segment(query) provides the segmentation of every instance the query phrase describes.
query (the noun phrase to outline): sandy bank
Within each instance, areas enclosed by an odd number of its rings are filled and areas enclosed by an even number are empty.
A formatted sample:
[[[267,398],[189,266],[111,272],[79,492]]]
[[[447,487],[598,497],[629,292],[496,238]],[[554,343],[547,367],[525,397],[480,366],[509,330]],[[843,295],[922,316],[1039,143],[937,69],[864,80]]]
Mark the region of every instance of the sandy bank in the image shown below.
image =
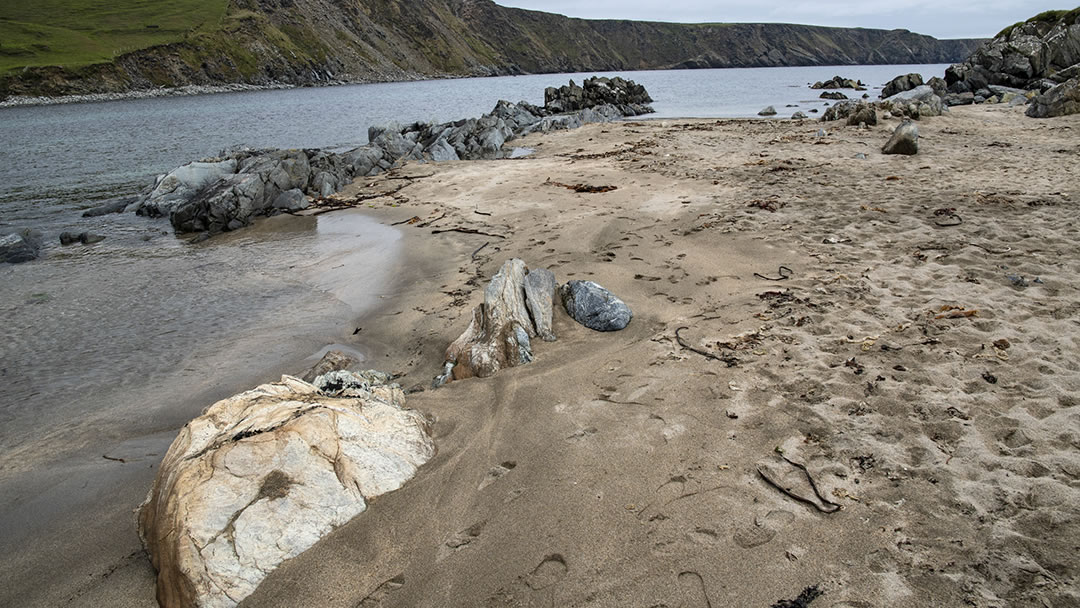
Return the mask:
[[[1077,303],[1078,116],[1035,122],[1016,109],[978,106],[920,123],[923,150],[913,158],[878,154],[896,121],[866,130],[829,124],[830,135],[818,139],[816,122],[669,120],[600,125],[520,140],[538,152],[526,159],[419,165],[353,185],[344,198],[396,189],[405,175],[415,179],[394,196],[364,201],[368,215],[386,224],[421,218],[401,226],[408,262],[385,306],[342,342],[367,345],[385,371],[405,373],[404,386],[426,386],[439,371],[443,348],[464,329],[485,281],[509,256],[552,269],[560,281],[590,278],[614,291],[635,310],[630,328],[614,334],[593,334],[556,311],[557,343],[539,343],[531,365],[410,395],[409,406],[433,414],[439,452],[414,481],[270,576],[245,606],[769,606],[816,584],[826,593],[813,606],[1066,606],[1076,604],[1080,429]],[[99,565],[89,584],[72,587],[83,605],[151,605],[152,582],[140,555]],[[591,195],[563,187],[581,183],[618,189]],[[804,464],[822,496],[815,497],[805,474],[787,461]],[[818,506],[800,502],[766,482],[766,477]]]

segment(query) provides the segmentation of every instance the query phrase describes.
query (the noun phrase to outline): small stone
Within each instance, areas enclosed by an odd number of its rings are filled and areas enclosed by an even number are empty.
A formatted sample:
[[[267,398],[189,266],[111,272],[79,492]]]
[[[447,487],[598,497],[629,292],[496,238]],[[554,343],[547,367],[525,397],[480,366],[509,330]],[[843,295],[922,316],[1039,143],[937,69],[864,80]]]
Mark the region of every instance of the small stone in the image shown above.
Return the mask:
[[[773,116],[777,114],[776,109],[770,105],[763,109],[758,112],[758,116]]]

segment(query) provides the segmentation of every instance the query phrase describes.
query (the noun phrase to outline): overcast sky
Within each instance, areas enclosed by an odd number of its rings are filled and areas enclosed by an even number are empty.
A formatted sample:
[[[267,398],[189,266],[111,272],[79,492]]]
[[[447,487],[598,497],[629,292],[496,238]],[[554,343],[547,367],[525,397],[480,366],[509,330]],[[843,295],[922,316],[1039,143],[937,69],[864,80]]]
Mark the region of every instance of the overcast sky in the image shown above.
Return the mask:
[[[700,0],[495,0],[499,4],[585,18],[650,20],[691,23],[712,22],[774,22],[888,29],[905,29],[939,38],[991,37],[1008,25],[1047,10],[1076,7],[1038,0],[877,0],[820,0],[811,3],[782,0],[754,3]]]

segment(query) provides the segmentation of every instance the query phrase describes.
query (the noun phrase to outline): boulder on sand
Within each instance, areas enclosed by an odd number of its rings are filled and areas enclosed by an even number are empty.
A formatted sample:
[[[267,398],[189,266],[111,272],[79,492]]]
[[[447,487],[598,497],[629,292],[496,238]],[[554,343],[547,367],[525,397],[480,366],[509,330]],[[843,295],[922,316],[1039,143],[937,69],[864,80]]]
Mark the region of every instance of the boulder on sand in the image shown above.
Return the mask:
[[[397,385],[371,383],[371,374],[352,384],[347,398],[329,397],[312,385],[290,376],[216,403],[183,428],[165,456],[148,497],[138,512],[139,532],[157,573],[157,600],[165,608],[228,608],[239,604],[279,564],[302,553],[328,533],[364,511],[371,498],[398,489],[436,452],[424,416],[404,408],[404,394]]]
[[[557,285],[554,274],[546,269],[532,269],[525,278],[524,285],[526,297],[526,303],[534,323],[537,335],[545,341],[551,342],[557,340],[552,328],[554,297]]]
[[[627,327],[633,316],[631,310],[624,302],[609,291],[594,282],[575,280],[568,283],[559,290],[565,309],[573,319],[585,326],[596,331],[617,331]]]
[[[451,380],[460,380],[472,377],[489,377],[501,369],[532,362],[531,338],[537,335],[527,309],[524,283],[527,270],[525,263],[519,259],[507,260],[485,289],[484,302],[473,309],[473,317],[466,331],[448,347],[444,361],[444,373],[435,380],[435,385],[440,386]]]
[[[890,154],[913,155],[918,154],[918,128],[912,121],[905,121],[898,126],[888,141],[882,149],[883,154]]]
[[[1025,115],[1035,118],[1047,118],[1080,113],[1080,76],[1065,82],[1054,87],[1033,99]]]

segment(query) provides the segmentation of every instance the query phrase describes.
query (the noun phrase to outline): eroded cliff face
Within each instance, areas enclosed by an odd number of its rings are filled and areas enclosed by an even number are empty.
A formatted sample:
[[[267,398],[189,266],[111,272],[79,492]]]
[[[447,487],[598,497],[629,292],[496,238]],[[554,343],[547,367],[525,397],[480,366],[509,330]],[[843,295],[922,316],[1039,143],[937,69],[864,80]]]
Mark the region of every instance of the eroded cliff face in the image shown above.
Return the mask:
[[[115,62],[74,69],[52,67],[28,69],[0,80],[0,95],[52,95],[117,92],[164,86],[281,83],[301,85],[343,81],[389,81],[442,76],[471,76],[605,70],[911,63],[945,63],[964,59],[977,47],[978,40],[939,40],[902,30],[847,29],[780,24],[680,24],[574,19],[552,14],[502,7],[489,0],[233,0],[219,32],[196,35],[183,42],[145,49],[120,56]]]

